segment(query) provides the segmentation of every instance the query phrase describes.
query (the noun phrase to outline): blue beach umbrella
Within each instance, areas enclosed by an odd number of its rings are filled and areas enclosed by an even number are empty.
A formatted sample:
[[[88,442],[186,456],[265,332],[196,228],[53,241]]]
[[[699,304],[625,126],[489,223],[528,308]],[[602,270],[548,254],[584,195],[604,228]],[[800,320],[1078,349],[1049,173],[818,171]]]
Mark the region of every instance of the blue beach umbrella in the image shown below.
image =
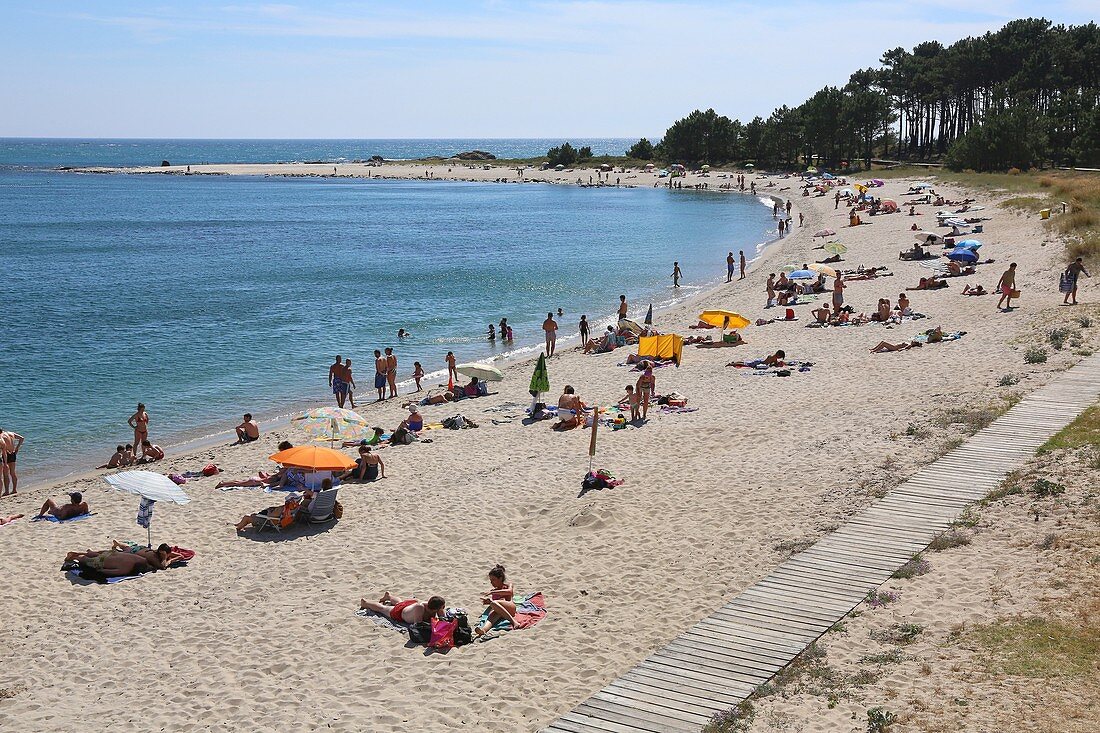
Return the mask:
[[[789,273],[787,277],[790,279],[814,279],[817,277],[817,273],[809,270],[800,269]]]
[[[957,243],[955,248],[963,248],[973,250],[979,249],[982,245],[980,241],[972,239],[968,239]]]
[[[963,247],[957,247],[946,255],[947,258],[957,262],[975,263],[978,259],[977,253],[973,250]]]

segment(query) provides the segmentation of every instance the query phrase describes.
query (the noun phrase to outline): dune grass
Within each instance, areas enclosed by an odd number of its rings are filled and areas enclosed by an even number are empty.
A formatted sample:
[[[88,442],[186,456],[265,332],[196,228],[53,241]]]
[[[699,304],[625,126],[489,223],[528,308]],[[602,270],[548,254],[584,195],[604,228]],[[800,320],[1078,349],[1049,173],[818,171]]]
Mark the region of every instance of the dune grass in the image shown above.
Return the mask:
[[[1033,617],[1002,620],[975,627],[965,636],[983,652],[983,661],[989,673],[1029,677],[1046,677],[1079,676],[1095,673],[1097,660],[1100,656],[1100,629],[1088,623],[1074,624],[1048,618]]]
[[[1100,446],[1100,403],[1091,407],[1082,413],[1072,422],[1053,436],[1039,448],[1039,453],[1044,453],[1060,449],[1074,449],[1089,446]]]

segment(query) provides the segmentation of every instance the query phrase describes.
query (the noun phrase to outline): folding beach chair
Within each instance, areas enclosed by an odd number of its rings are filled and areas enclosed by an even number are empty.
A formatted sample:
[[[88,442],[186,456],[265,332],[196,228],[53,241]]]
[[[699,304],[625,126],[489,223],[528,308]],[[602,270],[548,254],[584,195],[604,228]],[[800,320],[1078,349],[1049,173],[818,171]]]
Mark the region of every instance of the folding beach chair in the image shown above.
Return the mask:
[[[308,521],[311,523],[320,523],[330,521],[333,517],[333,512],[337,497],[338,488],[332,488],[332,489],[320,491],[313,500],[312,506],[308,512]]]
[[[275,513],[270,514],[266,513],[260,513],[253,516],[253,526],[259,533],[266,529],[273,529],[277,532],[280,532],[293,524],[299,509],[299,504],[296,500],[285,503],[282,508]]]

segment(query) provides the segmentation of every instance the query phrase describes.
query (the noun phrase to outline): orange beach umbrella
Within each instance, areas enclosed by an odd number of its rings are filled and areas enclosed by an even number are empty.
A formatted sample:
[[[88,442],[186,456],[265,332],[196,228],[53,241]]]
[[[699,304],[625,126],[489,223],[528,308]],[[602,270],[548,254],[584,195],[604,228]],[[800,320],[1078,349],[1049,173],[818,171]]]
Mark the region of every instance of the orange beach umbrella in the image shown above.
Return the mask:
[[[321,446],[297,446],[271,455],[269,459],[286,466],[310,469],[316,471],[328,470],[332,471],[349,469],[355,465],[354,461],[342,453],[332,449]]]

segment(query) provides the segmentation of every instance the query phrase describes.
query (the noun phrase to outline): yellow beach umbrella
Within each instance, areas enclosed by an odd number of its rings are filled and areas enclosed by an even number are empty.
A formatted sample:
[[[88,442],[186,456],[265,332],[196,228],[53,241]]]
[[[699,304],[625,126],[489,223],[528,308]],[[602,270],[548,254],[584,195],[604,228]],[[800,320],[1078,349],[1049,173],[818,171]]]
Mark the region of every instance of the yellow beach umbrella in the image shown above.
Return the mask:
[[[826,265],[818,263],[808,265],[808,269],[813,271],[824,274],[829,277],[835,278],[837,274],[836,270]]]
[[[745,327],[749,325],[750,321],[741,315],[734,312],[723,310],[708,310],[701,313],[698,317],[701,322],[723,329],[736,329]]]
[[[839,242],[835,241],[829,241],[822,248],[827,252],[834,255],[841,255],[847,252],[848,248]]]

